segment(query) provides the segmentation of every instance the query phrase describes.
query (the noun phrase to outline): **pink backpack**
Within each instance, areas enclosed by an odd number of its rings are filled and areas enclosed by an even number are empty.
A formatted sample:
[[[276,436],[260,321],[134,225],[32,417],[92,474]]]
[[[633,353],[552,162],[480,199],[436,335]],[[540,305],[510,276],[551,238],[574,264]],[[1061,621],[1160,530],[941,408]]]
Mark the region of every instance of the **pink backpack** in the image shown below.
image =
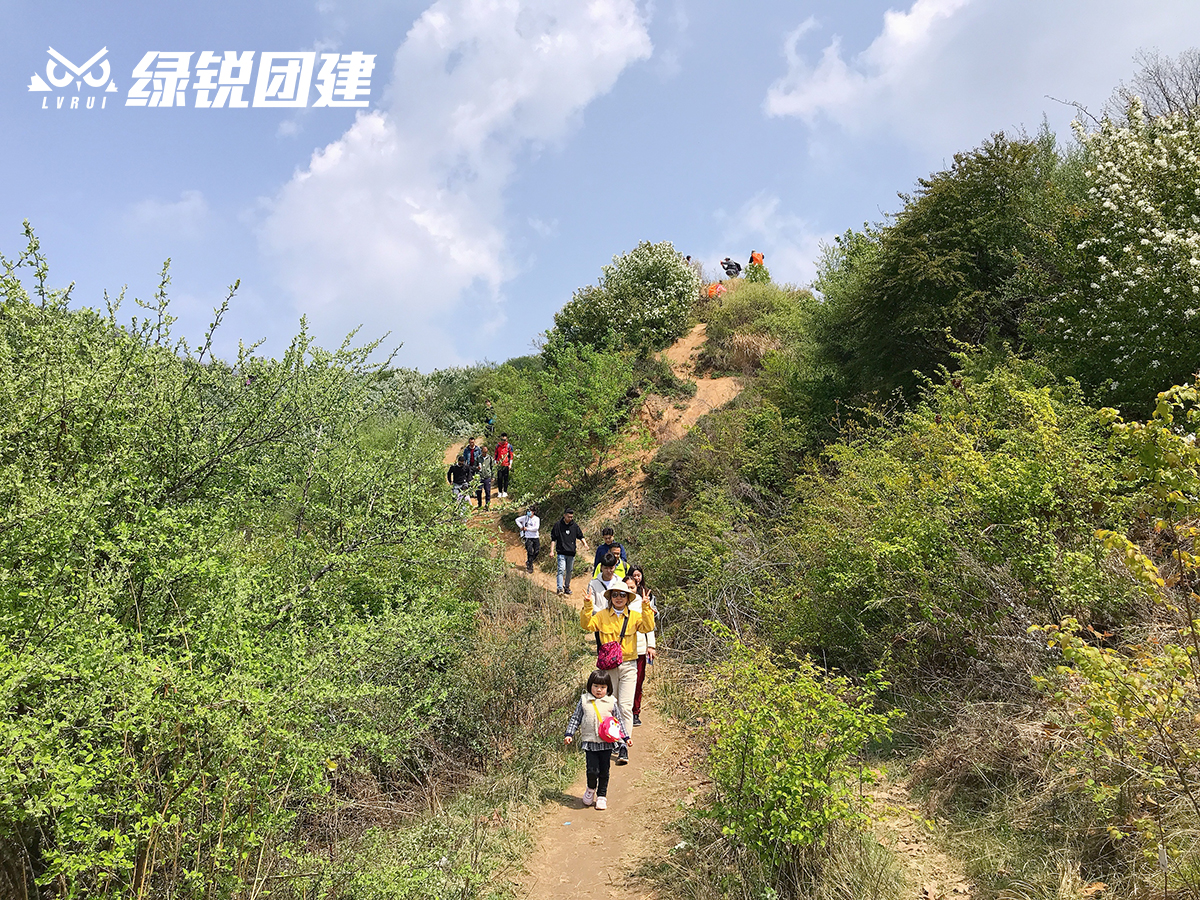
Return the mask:
[[[620,725],[617,719],[612,716],[601,717],[597,703],[593,700],[593,706],[598,722],[598,733],[601,741],[608,743],[615,743],[621,741],[622,737]]]
[[[624,661],[623,657],[622,644],[630,616],[627,612],[624,618],[619,640],[601,644],[599,632],[594,632],[597,646],[597,668],[603,670],[611,670],[617,668]]]

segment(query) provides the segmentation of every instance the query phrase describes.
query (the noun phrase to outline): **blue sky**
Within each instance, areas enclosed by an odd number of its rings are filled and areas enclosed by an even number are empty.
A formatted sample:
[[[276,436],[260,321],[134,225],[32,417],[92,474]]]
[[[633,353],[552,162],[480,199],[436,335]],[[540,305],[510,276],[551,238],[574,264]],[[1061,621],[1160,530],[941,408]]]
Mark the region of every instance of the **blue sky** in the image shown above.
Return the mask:
[[[0,0],[5,52],[0,58],[0,251],[11,258],[22,248],[21,221],[31,220],[49,257],[53,284],[75,283],[75,303],[102,306],[104,291],[149,297],[164,259],[171,256],[173,308],[180,336],[198,337],[230,282],[242,283],[217,348],[232,356],[240,339],[279,353],[305,315],[321,344],[334,347],[356,326],[363,341],[389,332],[397,363],[428,369],[525,354],[575,288],[595,281],[603,264],[642,240],[668,240],[715,271],[717,259],[763,250],[776,281],[808,282],[822,240],[896,210],[898,193],[997,131],[1036,130],[1044,118],[1067,141],[1073,111],[1051,97],[1101,108],[1117,83],[1132,76],[1139,47],[1171,54],[1200,43],[1200,4],[1192,0],[933,0],[716,3],[709,0],[440,0],[436,2],[176,3]],[[134,67],[149,50],[200,51],[306,51],[377,54],[368,109],[221,109],[125,107]],[[42,109],[45,93],[27,91],[32,75],[45,72],[49,46],[79,64],[106,46],[114,85],[104,109]]]

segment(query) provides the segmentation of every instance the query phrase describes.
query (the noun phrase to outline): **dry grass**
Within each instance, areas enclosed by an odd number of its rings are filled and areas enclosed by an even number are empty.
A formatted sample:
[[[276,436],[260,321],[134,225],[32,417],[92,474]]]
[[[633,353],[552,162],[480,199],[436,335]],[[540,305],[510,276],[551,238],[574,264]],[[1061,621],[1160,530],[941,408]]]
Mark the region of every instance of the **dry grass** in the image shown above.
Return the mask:
[[[939,733],[927,751],[912,767],[912,783],[927,790],[926,808],[931,813],[938,813],[957,801],[969,804],[988,801],[1015,786],[1035,786],[1048,777],[1049,759],[1054,737],[1031,707],[1000,703],[974,703],[961,708],[951,724]]]
[[[781,887],[773,875],[758,859],[721,833],[715,822],[692,816],[684,820],[678,828],[688,838],[657,864],[638,873],[657,882],[663,895],[678,900],[761,900],[765,897],[778,897],[787,900],[900,900],[911,895],[911,886],[906,884],[895,855],[870,836],[858,831],[844,830],[835,833],[796,883]]]
[[[782,343],[779,339],[769,335],[738,332],[731,336],[722,351],[728,368],[741,371],[748,375],[760,368],[767,353],[782,348]]]

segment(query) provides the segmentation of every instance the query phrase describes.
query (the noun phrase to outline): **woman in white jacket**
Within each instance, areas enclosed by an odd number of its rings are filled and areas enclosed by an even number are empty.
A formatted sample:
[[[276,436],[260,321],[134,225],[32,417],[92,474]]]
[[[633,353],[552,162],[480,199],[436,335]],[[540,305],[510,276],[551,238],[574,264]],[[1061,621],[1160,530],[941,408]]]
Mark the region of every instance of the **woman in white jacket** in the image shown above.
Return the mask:
[[[644,634],[639,632],[637,636],[637,679],[632,709],[633,726],[642,725],[640,718],[644,682],[648,663],[652,663],[656,656],[656,636],[654,630]],[[627,581],[636,591],[636,598],[630,605],[630,609],[641,612],[644,604],[652,609],[656,617],[658,612],[656,602],[645,580],[644,573],[640,566],[634,566],[630,571]]]

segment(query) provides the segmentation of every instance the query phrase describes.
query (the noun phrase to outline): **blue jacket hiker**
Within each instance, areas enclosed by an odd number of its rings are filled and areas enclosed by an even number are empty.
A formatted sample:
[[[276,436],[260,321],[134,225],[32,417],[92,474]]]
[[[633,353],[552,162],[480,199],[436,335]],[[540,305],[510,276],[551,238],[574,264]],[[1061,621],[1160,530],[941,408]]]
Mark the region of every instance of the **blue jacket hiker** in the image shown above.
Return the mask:
[[[612,695],[613,689],[609,673],[596,669],[589,676],[586,688],[568,722],[564,742],[569,746],[578,732],[586,758],[587,788],[582,798],[585,806],[595,805],[596,810],[604,810],[608,806],[606,800],[613,751],[620,746],[627,746],[632,743],[628,726],[621,709]],[[611,728],[610,718],[615,719],[618,735],[617,740],[607,740],[602,731],[606,726]]]

